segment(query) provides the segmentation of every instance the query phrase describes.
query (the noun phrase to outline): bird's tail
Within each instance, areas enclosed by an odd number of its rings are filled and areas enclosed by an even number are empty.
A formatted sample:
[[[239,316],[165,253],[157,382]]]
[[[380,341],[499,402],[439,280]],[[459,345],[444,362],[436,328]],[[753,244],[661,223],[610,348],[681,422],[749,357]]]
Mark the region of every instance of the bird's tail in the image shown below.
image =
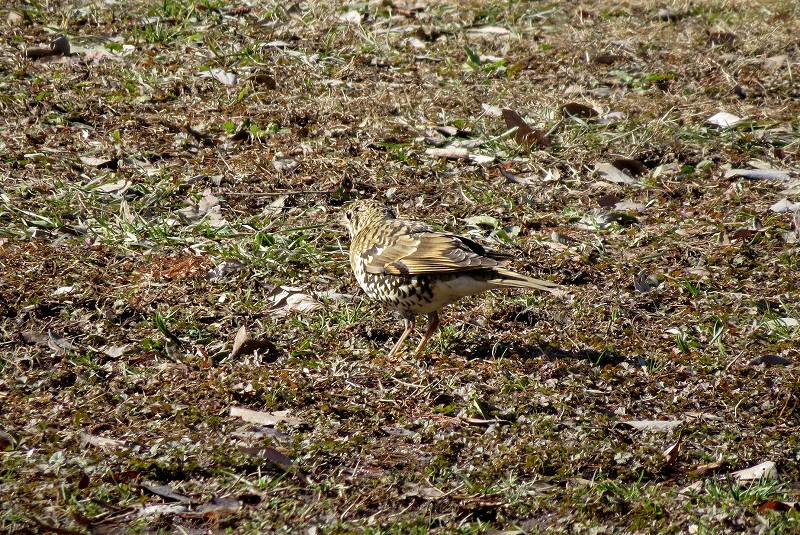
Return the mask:
[[[510,270],[499,267],[493,269],[493,276],[488,282],[499,287],[511,287],[528,288],[557,293],[563,293],[566,289],[558,284],[550,281],[528,277]]]

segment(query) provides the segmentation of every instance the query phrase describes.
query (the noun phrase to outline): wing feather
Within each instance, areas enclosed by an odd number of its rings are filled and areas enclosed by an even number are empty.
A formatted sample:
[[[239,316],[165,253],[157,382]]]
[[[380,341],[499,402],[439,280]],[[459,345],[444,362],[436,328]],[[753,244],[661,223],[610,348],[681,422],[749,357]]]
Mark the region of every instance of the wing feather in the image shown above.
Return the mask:
[[[487,255],[487,251],[479,244],[466,238],[437,231],[427,225],[399,220],[384,221],[383,229],[374,229],[380,236],[379,242],[360,254],[368,273],[398,275],[411,275],[435,273],[449,273],[496,267],[501,264],[498,260]]]

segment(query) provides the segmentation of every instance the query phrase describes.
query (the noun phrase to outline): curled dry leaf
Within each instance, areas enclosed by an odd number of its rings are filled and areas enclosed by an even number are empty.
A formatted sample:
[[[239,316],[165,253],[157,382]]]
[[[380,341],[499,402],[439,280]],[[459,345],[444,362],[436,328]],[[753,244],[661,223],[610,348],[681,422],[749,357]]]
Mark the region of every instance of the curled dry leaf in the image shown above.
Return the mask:
[[[266,74],[261,73],[250,76],[247,80],[256,85],[261,85],[266,86],[267,89],[272,90],[277,89],[278,85],[277,81],[273,76]]]
[[[309,314],[323,307],[322,303],[298,288],[286,286],[279,286],[274,289],[268,297],[272,300],[273,304],[269,311],[274,315],[280,317],[292,312],[304,314]]]
[[[522,146],[531,147],[537,145],[546,147],[550,145],[550,141],[544,131],[532,129],[517,112],[506,108],[502,110],[502,115],[509,129],[516,128],[513,134],[515,141]]]
[[[208,280],[214,280],[222,278],[225,274],[237,273],[246,270],[248,266],[237,260],[229,259],[221,262],[215,267],[208,271],[205,278]]]
[[[702,477],[707,475],[716,471],[723,466],[724,462],[720,459],[714,462],[701,465],[696,468],[693,472],[696,476]]]
[[[574,117],[588,120],[596,118],[599,116],[599,112],[589,106],[575,102],[571,102],[562,106],[562,112],[565,118]]]
[[[748,362],[748,365],[753,366],[765,365],[766,366],[783,365],[787,365],[791,364],[791,360],[785,358],[777,355],[771,354],[766,354],[753,359]]]
[[[87,156],[80,156],[79,158],[81,162],[87,165],[101,169],[106,168],[113,169],[117,169],[118,165],[118,160],[115,158],[102,158]],[[127,181],[123,179],[120,181],[124,183]],[[96,188],[95,191],[98,189],[100,188]]]
[[[787,502],[771,500],[766,502],[759,507],[757,512],[762,513],[769,510],[780,512],[787,512],[793,509],[800,512],[800,503],[796,502]]]
[[[15,448],[18,442],[12,435],[4,431],[0,430],[0,452],[11,450]]]
[[[206,192],[197,204],[193,203],[186,207],[178,210],[176,213],[189,224],[195,224],[203,222],[212,227],[221,227],[228,223],[221,217],[221,208],[219,199],[210,193]]]
[[[683,429],[680,429],[676,442],[664,450],[663,454],[665,458],[665,465],[670,466],[674,465],[677,461],[680,451],[683,435]]]
[[[37,59],[52,56],[68,55],[71,53],[71,49],[69,41],[65,36],[58,36],[47,48],[32,48],[25,51],[25,56],[32,59]]]
[[[256,351],[271,354],[277,356],[278,352],[277,346],[270,339],[261,339],[259,340],[251,338],[247,332],[245,326],[242,326],[237,333],[230,356],[232,358],[236,358],[243,355],[254,354]]]
[[[628,173],[632,176],[644,175],[649,173],[649,169],[643,164],[635,159],[625,158],[619,158],[612,161],[611,165],[620,170]]]

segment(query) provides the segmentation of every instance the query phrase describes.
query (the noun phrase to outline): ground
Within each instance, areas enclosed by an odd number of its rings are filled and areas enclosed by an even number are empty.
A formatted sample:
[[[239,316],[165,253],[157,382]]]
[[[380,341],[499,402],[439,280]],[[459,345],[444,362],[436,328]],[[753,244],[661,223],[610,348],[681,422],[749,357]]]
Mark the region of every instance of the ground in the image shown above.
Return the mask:
[[[781,0],[512,2],[286,2],[137,0],[130,2],[15,2],[2,7],[0,68],[0,529],[7,533],[269,533],[797,533],[800,528],[800,366],[800,101],[798,5]],[[384,357],[403,327],[392,313],[367,300],[350,272],[340,209],[349,199],[378,197],[404,216],[467,235],[514,255],[513,269],[563,284],[565,295],[497,291],[464,300],[444,311],[442,328],[423,356]]]

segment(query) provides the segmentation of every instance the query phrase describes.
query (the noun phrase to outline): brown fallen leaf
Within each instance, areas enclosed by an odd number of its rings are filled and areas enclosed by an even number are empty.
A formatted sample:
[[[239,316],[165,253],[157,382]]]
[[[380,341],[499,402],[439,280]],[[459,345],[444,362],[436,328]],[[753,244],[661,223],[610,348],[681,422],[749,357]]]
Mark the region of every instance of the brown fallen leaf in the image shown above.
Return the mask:
[[[270,339],[254,339],[250,337],[245,326],[242,326],[237,333],[230,355],[231,358],[237,358],[243,355],[248,355],[256,352],[265,353],[272,355],[277,356],[279,352],[277,347]]]
[[[153,483],[149,483],[136,484],[135,487],[146,491],[167,500],[183,503],[199,503],[189,496],[178,492],[168,485],[161,485]]]
[[[677,461],[680,451],[682,441],[683,433],[683,429],[680,429],[679,433],[675,443],[664,450],[663,454],[665,458],[665,466],[673,466]]]
[[[701,465],[696,468],[691,474],[701,477],[707,475],[716,471],[724,465],[724,461],[720,459],[720,460],[714,462]]]
[[[194,513],[206,519],[215,520],[236,513],[240,509],[242,504],[238,499],[222,497],[213,497],[210,501],[199,506]]]
[[[772,354],[766,354],[753,359],[748,362],[748,365],[752,366],[767,365],[765,366],[782,365],[787,365],[792,364],[790,360],[780,356]]]
[[[629,173],[633,177],[650,173],[649,169],[643,164],[637,160],[628,158],[617,158],[611,162],[611,165],[622,171]]]
[[[568,118],[570,117],[574,117],[582,119],[591,119],[596,118],[600,115],[596,110],[586,105],[574,102],[563,105],[561,109],[564,116]]]
[[[71,51],[69,40],[64,36],[60,36],[51,42],[49,46],[45,48],[32,48],[25,51],[25,56],[32,59],[37,59],[51,56],[64,55],[69,55]]]
[[[98,436],[82,432],[79,435],[81,446],[91,445],[102,448],[130,448],[132,444],[121,440]]]
[[[550,146],[551,142],[543,130],[535,130],[529,126],[523,118],[517,112],[506,108],[502,110],[502,114],[508,129],[516,128],[513,134],[515,141],[522,146],[530,147],[538,145],[545,147]]]
[[[797,502],[785,502],[772,500],[766,502],[758,507],[758,512],[762,513],[768,510],[778,511],[779,512],[785,512],[789,511],[793,509],[800,510],[800,504]]]

